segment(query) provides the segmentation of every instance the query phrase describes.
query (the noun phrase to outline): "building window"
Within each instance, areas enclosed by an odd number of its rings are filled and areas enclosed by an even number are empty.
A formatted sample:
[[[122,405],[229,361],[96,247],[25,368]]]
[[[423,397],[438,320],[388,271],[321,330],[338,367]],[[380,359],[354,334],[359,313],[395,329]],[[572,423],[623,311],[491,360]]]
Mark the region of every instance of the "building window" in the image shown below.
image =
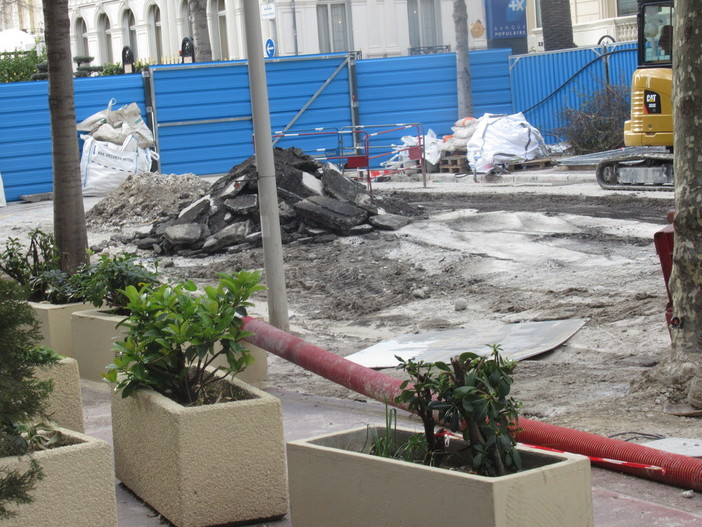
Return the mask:
[[[226,15],[226,9],[225,0],[218,0],[217,5],[217,22],[219,46],[219,58],[223,60],[227,59],[229,54],[228,47]]]
[[[98,33],[99,37],[101,58],[102,64],[112,63],[114,61],[113,54],[112,44],[111,27],[109,19],[105,13],[101,13],[98,18]]]
[[[347,7],[345,3],[330,3],[317,5],[317,16],[319,43],[320,53],[327,53],[348,51],[352,49],[352,44],[349,37],[350,36],[347,12]]]
[[[136,60],[138,57],[137,41],[136,22],[133,12],[129,9],[124,12],[123,19],[123,43],[131,48],[133,56]]]
[[[624,16],[633,15],[637,14],[637,0],[617,0],[617,16]]]
[[[157,63],[161,63],[163,58],[162,27],[159,6],[154,5],[149,8],[149,13],[148,18],[150,27],[152,47],[152,54],[155,56]]]
[[[410,43],[410,47],[422,47],[437,46],[441,45],[441,36],[438,22],[439,18],[438,7],[438,3],[433,0],[408,0],[408,14]]]
[[[76,21],[75,26],[75,32],[76,56],[89,56],[89,49],[86,23],[82,17],[78,17]]]
[[[541,10],[540,3],[541,5],[541,0],[535,0],[534,4],[535,12],[535,27],[539,28],[543,27],[542,24]]]

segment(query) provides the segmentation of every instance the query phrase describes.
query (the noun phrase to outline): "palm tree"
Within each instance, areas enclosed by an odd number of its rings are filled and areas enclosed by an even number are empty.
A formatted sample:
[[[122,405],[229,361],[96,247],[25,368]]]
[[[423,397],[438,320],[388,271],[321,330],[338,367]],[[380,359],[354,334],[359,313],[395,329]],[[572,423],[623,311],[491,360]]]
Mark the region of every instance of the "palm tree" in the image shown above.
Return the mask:
[[[570,0],[540,0],[540,7],[544,46],[545,51],[565,49],[576,47],[573,41],[573,31],[570,4]]]
[[[43,1],[43,9],[45,28],[45,39],[49,68],[48,90],[51,122],[53,176],[54,234],[61,253],[61,270],[71,273],[88,260],[87,250],[87,236],[81,184],[80,165],[74,98],[73,73],[70,46],[70,27],[68,11],[68,0]]]
[[[466,4],[465,0],[454,0],[453,7],[453,15],[456,37],[456,62],[457,70],[458,118],[469,117],[473,117],[473,108],[471,83],[468,38],[468,17]]]
[[[206,62],[212,60],[212,51],[208,28],[206,10],[207,4],[207,0],[188,0],[188,9],[193,25],[193,38],[195,49],[195,60],[198,62]]]

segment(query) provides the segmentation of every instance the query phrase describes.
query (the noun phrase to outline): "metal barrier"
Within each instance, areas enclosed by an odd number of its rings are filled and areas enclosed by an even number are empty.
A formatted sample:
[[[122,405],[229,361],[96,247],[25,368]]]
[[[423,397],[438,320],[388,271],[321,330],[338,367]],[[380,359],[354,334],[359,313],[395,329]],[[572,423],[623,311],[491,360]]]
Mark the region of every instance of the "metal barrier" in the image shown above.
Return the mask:
[[[421,123],[401,123],[399,124],[389,124],[348,126],[340,128],[315,128],[306,130],[286,131],[276,131],[272,134],[274,147],[281,139],[294,137],[307,138],[315,136],[336,136],[333,148],[324,148],[308,149],[307,154],[318,160],[334,162],[340,165],[342,169],[365,170],[364,177],[369,192],[372,192],[372,181],[374,177],[371,168],[373,161],[385,157],[390,159],[379,164],[387,174],[404,172],[409,168],[419,168],[422,173],[423,183],[426,188],[426,167],[424,161],[424,136]],[[390,144],[377,144],[379,139],[398,132],[414,128],[417,145],[401,146]],[[403,167],[401,161],[404,157],[417,163],[415,167]],[[394,162],[398,166],[391,166]]]

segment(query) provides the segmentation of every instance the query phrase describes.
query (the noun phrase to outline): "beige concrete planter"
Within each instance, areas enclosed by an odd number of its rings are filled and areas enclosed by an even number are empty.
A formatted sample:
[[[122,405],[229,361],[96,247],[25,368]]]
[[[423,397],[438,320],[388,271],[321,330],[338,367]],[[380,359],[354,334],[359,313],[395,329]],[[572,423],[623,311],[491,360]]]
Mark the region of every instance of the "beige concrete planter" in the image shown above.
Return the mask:
[[[51,420],[61,427],[80,432],[84,432],[84,426],[79,372],[77,360],[70,358],[65,358],[49,368],[37,368],[35,375],[37,380],[53,379],[53,390],[49,397],[48,402],[47,412]]]
[[[85,303],[51,304],[47,302],[29,302],[29,303],[41,325],[41,329],[43,337],[39,344],[47,346],[51,348],[57,353],[64,356],[71,356],[73,346],[72,342],[71,317],[73,312],[85,310],[93,308],[92,304]]]
[[[0,522],[0,527],[29,526],[113,527],[117,527],[117,516],[114,475],[111,448],[107,442],[65,429],[61,431],[75,444],[38,452],[33,456],[40,465],[45,475],[44,479],[37,484],[32,494],[34,502],[13,507],[19,516]],[[15,457],[0,458],[0,470],[25,470],[29,463],[26,456],[21,458]]]
[[[125,318],[96,309],[73,312],[71,319],[73,346],[72,352],[65,355],[78,359],[81,378],[96,381],[103,381],[102,374],[108,364],[112,363],[114,356],[113,345],[117,341],[126,337],[126,329],[122,327],[116,328],[117,324]],[[243,343],[251,351],[255,362],[238,376],[243,381],[259,388],[264,388],[267,382],[267,352],[249,343]],[[226,359],[220,357],[213,365],[227,366]]]
[[[112,400],[112,425],[116,475],[126,486],[178,527],[199,527],[280,517],[286,514],[288,509],[285,456],[281,407],[279,399],[235,379],[234,383],[251,398],[243,400],[196,407],[184,407],[149,389],[138,390],[134,395],[124,399],[116,392]]]
[[[496,527],[519,526],[559,527],[593,526],[593,521],[589,459],[581,456],[559,454],[524,448],[520,448],[526,467],[537,466],[515,474],[492,478],[383,458],[360,453],[367,441],[368,433],[366,427],[345,432],[289,442],[287,446],[292,523],[297,527],[331,525],[338,527],[398,526],[407,527],[424,527],[436,525]],[[452,441],[456,448],[461,441]]]
[[[81,378],[96,381],[103,381],[102,374],[108,364],[112,363],[114,356],[113,346],[116,341],[124,337],[126,332],[124,328],[116,328],[117,324],[126,317],[108,313],[97,309],[83,310],[72,313],[71,323],[73,346],[72,353],[68,355],[78,361]]]

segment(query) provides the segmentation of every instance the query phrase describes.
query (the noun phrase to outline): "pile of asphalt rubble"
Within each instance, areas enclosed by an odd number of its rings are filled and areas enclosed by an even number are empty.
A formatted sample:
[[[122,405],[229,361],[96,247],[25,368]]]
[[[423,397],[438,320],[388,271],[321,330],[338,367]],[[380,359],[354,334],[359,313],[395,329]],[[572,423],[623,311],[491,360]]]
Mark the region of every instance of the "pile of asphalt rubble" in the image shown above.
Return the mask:
[[[397,230],[413,220],[410,216],[388,212],[391,210],[407,212],[407,208],[389,198],[381,199],[371,196],[364,185],[348,178],[334,165],[321,163],[296,148],[283,149],[275,148],[274,155],[282,242],[326,242],[341,236],[366,234],[377,230]],[[228,174],[213,183],[207,194],[191,203],[178,212],[169,214],[149,227],[138,229],[131,239],[121,239],[126,243],[134,243],[139,249],[150,250],[159,255],[205,256],[217,253],[242,251],[261,245],[262,238],[258,190],[258,176],[254,156],[229,170]]]

